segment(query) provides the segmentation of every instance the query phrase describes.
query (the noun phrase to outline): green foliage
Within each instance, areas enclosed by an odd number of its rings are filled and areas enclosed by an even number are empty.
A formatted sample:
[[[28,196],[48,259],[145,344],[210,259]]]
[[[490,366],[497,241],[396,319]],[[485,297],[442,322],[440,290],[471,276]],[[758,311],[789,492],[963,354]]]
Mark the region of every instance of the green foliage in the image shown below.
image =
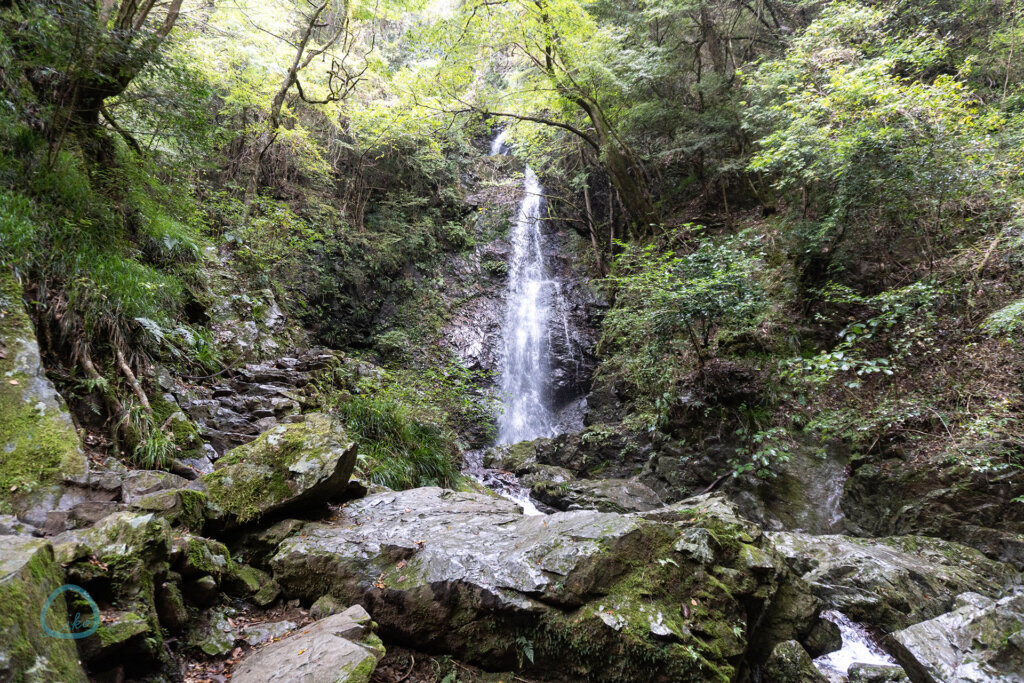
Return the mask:
[[[848,288],[833,283],[820,293],[822,300],[835,304],[864,306],[876,313],[872,317],[850,323],[839,332],[839,343],[832,348],[808,358],[786,359],[780,363],[781,377],[821,384],[832,381],[838,373],[854,372],[857,377],[879,373],[891,376],[913,352],[926,353],[935,349],[934,329],[937,317],[935,307],[944,290],[930,283],[921,281],[905,287],[886,291],[872,297],[862,297]],[[869,349],[889,351],[889,356],[870,358],[865,356]],[[852,378],[844,383],[849,388],[861,387],[860,379]]]
[[[402,405],[388,397],[355,395],[338,403],[337,410],[350,432],[360,444],[360,468],[370,481],[396,489],[413,488],[419,486],[438,486],[454,488],[460,479],[459,467],[450,444],[437,427],[413,419]]]
[[[963,77],[970,72],[971,62],[952,63],[946,38],[919,26],[902,26],[893,10],[850,2],[827,4],[819,18],[798,37],[784,58],[761,65],[746,81],[751,100],[744,126],[758,137],[758,150],[748,170],[767,174],[784,197],[811,218],[810,229],[795,233],[799,252],[834,259],[837,249],[847,253],[845,266],[855,259],[870,259],[878,246],[886,245],[890,253],[905,239],[937,248],[958,231],[974,226],[980,205],[996,218],[1001,210],[1000,182],[1013,170],[996,154],[1007,119],[998,109],[982,107]]]
[[[1007,305],[991,314],[982,324],[982,328],[991,335],[1000,335],[1012,338],[1019,337],[1024,330],[1024,298]]]
[[[747,253],[755,246],[746,235],[719,244],[707,239],[689,254],[679,255],[672,251],[661,252],[653,244],[643,248],[627,245],[616,263],[616,273],[607,280],[616,287],[618,305],[607,316],[606,331],[622,339],[636,341],[653,338],[668,342],[684,336],[700,362],[704,361],[715,331],[724,325],[749,323],[763,308],[763,299],[754,275],[758,255]]]

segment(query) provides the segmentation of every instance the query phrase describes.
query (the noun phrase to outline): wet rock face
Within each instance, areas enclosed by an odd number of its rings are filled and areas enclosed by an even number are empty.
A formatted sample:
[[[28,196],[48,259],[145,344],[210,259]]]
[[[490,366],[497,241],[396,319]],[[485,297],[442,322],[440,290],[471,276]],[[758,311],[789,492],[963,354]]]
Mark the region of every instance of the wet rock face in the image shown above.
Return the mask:
[[[810,656],[798,642],[791,640],[779,644],[774,648],[764,668],[764,674],[769,681],[784,681],[788,683],[827,683],[827,679],[815,668]]]
[[[424,648],[440,650],[492,667],[531,667],[575,679],[605,680],[639,676],[646,680],[729,680],[747,654],[755,623],[791,638],[808,634],[815,620],[814,599],[809,613],[773,600],[789,577],[780,557],[760,548],[760,533],[716,499],[697,499],[690,505],[631,515],[581,511],[525,518],[513,502],[481,495],[425,488],[375,495],[347,505],[337,522],[308,524],[282,544],[270,564],[285,593],[312,602],[327,593],[342,602],[364,604],[387,636]]]
[[[894,653],[913,680],[934,683],[946,681],[992,681],[1019,682],[1024,680],[1024,592],[1018,591],[997,601],[975,593],[967,593],[958,597],[953,611],[894,633],[890,640]]]
[[[513,192],[484,192],[469,199],[481,205],[477,227],[477,246],[473,251],[451,257],[444,267],[446,283],[441,295],[450,306],[451,315],[442,331],[441,344],[455,352],[470,369],[500,373],[502,357],[502,328],[505,323],[508,280],[508,263],[512,251],[507,238],[507,221],[515,217],[520,189]],[[554,410],[564,422],[563,429],[579,429],[583,409],[561,411],[587,393],[596,361],[593,351],[597,339],[599,319],[606,305],[589,285],[590,276],[575,269],[571,257],[571,243],[576,237],[553,223],[543,225],[543,258],[558,294],[550,315],[548,335],[551,355],[551,399]]]
[[[378,661],[385,655],[384,645],[373,633],[370,615],[357,604],[340,613],[325,618],[289,637],[282,639],[255,652],[244,659],[233,672],[231,680],[237,683],[263,683],[277,681],[284,683],[299,681],[310,683],[369,683]]]
[[[21,286],[8,268],[0,268],[0,512],[14,512],[35,526],[44,526],[46,509],[32,512],[50,492],[60,495],[61,491],[41,492],[48,485],[58,487],[82,481],[88,477],[88,464],[72,421],[64,402],[44,372],[33,326],[23,307]]]
[[[785,557],[791,568],[808,582],[816,595],[830,607],[844,613],[852,619],[891,631],[937,616],[951,609],[957,594],[971,589],[994,597],[1021,580],[1019,573],[1011,566],[990,560],[977,550],[954,543],[931,538],[911,536],[874,539],[863,539],[837,535],[819,536],[785,532],[774,532],[767,535],[777,551]]]

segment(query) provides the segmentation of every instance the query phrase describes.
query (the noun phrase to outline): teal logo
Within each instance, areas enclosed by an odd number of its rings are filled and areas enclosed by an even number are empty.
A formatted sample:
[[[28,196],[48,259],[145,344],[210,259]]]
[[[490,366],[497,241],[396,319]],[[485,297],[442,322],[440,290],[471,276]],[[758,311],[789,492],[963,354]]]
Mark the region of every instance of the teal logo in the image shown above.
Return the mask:
[[[100,624],[100,611],[95,601],[85,590],[79,586],[71,584],[65,584],[53,591],[48,597],[44,604],[40,613],[40,622],[43,630],[48,636],[60,639],[78,639],[85,638],[96,632]],[[76,611],[74,615],[66,618],[66,622],[55,628],[48,623],[47,615],[54,601],[61,595],[69,592],[78,594],[85,602],[91,611],[91,614],[85,615]]]

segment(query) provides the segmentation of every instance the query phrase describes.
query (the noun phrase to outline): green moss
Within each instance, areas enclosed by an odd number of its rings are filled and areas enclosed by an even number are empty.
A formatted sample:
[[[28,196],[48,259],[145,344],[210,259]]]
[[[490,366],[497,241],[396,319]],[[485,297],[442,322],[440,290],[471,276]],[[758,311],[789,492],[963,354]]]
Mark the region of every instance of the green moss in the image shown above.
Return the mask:
[[[305,477],[321,476],[322,472],[316,465],[327,465],[332,457],[355,458],[354,447],[338,423],[328,416],[308,413],[304,422],[291,425],[283,425],[266,432],[253,442],[234,449],[218,461],[218,470],[203,477],[209,499],[214,506],[233,515],[242,523],[252,521],[295,495],[292,486],[300,490],[305,488]]]
[[[101,626],[93,636],[98,639],[104,648],[123,643],[148,632],[149,626],[146,618],[131,612],[122,613],[114,622],[109,622]]]
[[[85,463],[77,434],[69,420],[60,418],[53,409],[38,406],[27,390],[36,379],[18,370],[16,361],[22,343],[34,344],[34,329],[23,308],[21,287],[8,272],[0,272],[0,338],[6,347],[6,358],[0,358],[0,512],[8,509],[13,498],[25,495],[35,489],[59,481],[61,474],[73,476],[85,474]]]
[[[251,475],[245,478],[238,478],[238,472],[226,467],[207,475],[205,481],[209,494],[219,507],[233,514],[243,523],[259,518],[266,507],[287,497],[291,494],[282,472],[266,471],[266,478]]]
[[[227,547],[220,542],[192,535],[188,535],[185,539],[185,547],[184,551],[187,564],[194,572],[201,574],[208,574],[219,578],[227,574],[235,572],[236,566]]]
[[[338,680],[343,680],[349,683],[369,683],[376,668],[378,661],[376,657],[369,656],[361,660],[348,671],[341,670]],[[383,651],[383,646],[381,643],[381,648]],[[371,635],[372,638],[377,638]]]
[[[60,640],[47,636],[42,630],[40,622],[40,610],[51,592],[65,581],[50,547],[42,541],[35,541],[42,549],[36,550],[20,574],[5,575],[0,583],[0,659],[7,670],[13,672],[12,683],[40,680],[64,681],[70,683],[83,682],[87,680],[78,659],[78,653],[73,640]],[[48,622],[55,630],[65,628],[68,615],[67,603],[63,594],[55,599],[47,615]],[[35,676],[27,675],[30,669]]]

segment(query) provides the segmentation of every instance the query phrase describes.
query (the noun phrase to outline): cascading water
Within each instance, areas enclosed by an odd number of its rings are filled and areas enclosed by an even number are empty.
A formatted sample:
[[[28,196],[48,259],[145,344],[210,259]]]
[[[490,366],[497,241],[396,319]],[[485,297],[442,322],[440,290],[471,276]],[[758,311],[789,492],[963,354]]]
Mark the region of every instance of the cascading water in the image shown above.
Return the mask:
[[[549,323],[554,300],[560,293],[557,283],[548,275],[542,248],[541,215],[544,206],[542,186],[533,170],[527,165],[524,176],[524,195],[510,235],[513,251],[510,261],[506,316],[502,330],[503,343],[500,380],[502,411],[498,420],[498,444],[508,444],[554,435],[555,430],[550,398],[551,377]],[[492,143],[491,154],[506,154],[504,131]]]

